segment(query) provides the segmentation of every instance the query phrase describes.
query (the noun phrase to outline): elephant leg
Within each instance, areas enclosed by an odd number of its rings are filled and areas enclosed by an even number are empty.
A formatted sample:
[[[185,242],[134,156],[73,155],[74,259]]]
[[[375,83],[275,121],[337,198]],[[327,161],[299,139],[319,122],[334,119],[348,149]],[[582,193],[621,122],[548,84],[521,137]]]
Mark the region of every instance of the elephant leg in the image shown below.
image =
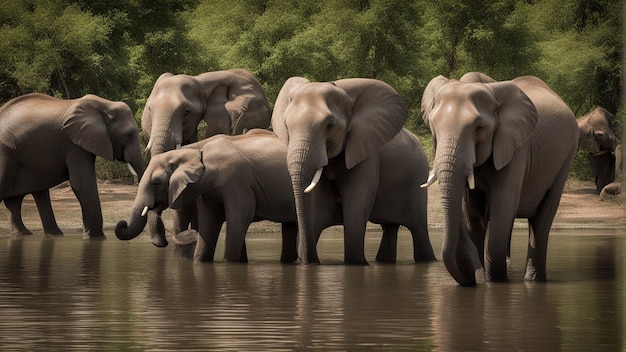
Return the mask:
[[[613,156],[609,151],[604,153],[590,156],[593,171],[595,175],[596,193],[599,194],[604,187],[611,182],[611,174],[613,170],[613,166],[615,162]]]
[[[463,211],[469,236],[477,250],[479,262],[479,267],[484,267],[485,240],[487,228],[487,222],[485,218],[485,194],[477,190],[472,190],[466,189],[466,192],[463,198]],[[506,254],[510,257],[510,244]]]
[[[487,232],[487,249],[484,257],[486,280],[493,282],[503,282],[508,281],[507,266],[507,258],[511,235],[516,214],[516,208],[519,203],[519,194],[501,192],[494,195],[491,200],[490,219]],[[501,190],[510,190],[510,188],[504,187],[500,187]]]
[[[529,223],[529,242],[527,256],[527,262],[524,280],[545,282],[547,280],[546,265],[548,240],[550,229],[558,208],[569,170],[570,159],[561,170],[552,188],[547,192],[539,206],[534,217],[528,219]]]
[[[428,206],[427,201],[428,198],[426,190],[420,188],[420,192],[424,193],[417,196],[416,202],[414,206],[414,220],[412,225],[406,224],[411,233],[413,244],[414,262],[424,262],[435,261],[436,257],[430,241],[427,218],[427,210]]]
[[[291,222],[287,223],[281,223],[282,237],[281,263],[291,263],[297,261],[298,257],[297,248],[297,222]]]
[[[234,218],[229,217],[227,212],[226,220],[227,218],[227,226],[224,258],[230,262],[236,262],[247,263],[248,261],[245,240],[250,221],[248,221],[239,216]]]
[[[173,229],[174,233],[179,233],[188,229],[198,229],[198,211],[197,206],[195,202],[185,203],[182,209],[176,209],[173,215]]]
[[[392,263],[396,263],[397,253],[397,233],[399,229],[400,225],[398,224],[381,224],[383,231],[378,251],[376,257],[376,262]]]
[[[9,212],[9,220],[11,228],[11,233],[16,236],[28,235],[32,235],[32,232],[26,228],[23,222],[21,214],[21,210],[22,202],[25,196],[26,195],[17,196],[6,198],[4,200],[5,205]]]
[[[165,247],[169,244],[166,238],[166,232],[164,224],[162,218],[162,210],[158,210],[156,211],[149,211],[147,215],[148,217],[147,223],[150,237],[153,244],[158,247]]]
[[[102,228],[103,222],[100,199],[99,198],[95,170],[95,155],[82,150],[76,154],[70,157],[67,162],[69,166],[69,182],[71,187],[81,206],[84,231],[83,232],[83,239],[106,239]]]
[[[344,260],[346,264],[355,264],[368,265],[365,255],[365,233],[368,220],[374,203],[375,195],[370,190],[376,189],[375,184],[370,187],[356,189],[350,187],[346,192],[342,194],[343,203],[344,225]]]
[[[38,209],[45,235],[63,235],[63,233],[59,227],[56,221],[55,216],[51,204],[49,190],[45,190],[41,191],[32,193],[34,199]]]
[[[219,206],[199,199],[197,202],[198,213],[203,215],[198,217],[198,232],[200,233],[194,254],[194,261],[199,262],[213,262],[216,248],[222,226],[225,220],[223,209]]]

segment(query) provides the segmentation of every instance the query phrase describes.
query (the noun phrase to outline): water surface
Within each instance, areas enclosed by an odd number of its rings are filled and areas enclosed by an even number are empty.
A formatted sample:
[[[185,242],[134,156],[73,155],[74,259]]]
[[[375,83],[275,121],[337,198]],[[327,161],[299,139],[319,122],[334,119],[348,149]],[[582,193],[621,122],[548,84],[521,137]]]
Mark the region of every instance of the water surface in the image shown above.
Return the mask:
[[[474,288],[459,287],[450,277],[441,262],[417,264],[411,262],[410,235],[401,231],[398,263],[393,266],[374,263],[380,232],[367,233],[367,266],[342,266],[343,242],[338,234],[323,235],[319,247],[321,265],[280,265],[280,234],[253,234],[248,237],[249,265],[223,262],[196,264],[177,256],[172,246],[160,249],[152,246],[144,235],[130,242],[118,241],[112,233],[105,242],[83,241],[80,234],[69,234],[60,238],[49,238],[38,234],[21,239],[0,234],[0,350],[81,350],[152,351],[161,350],[234,351],[365,350],[414,351],[622,351],[624,301],[623,240],[622,231],[556,231],[550,237],[548,270],[549,284],[529,283],[522,280],[526,247],[526,231],[516,231],[513,240],[511,282],[502,284],[480,284]],[[432,233],[436,254],[440,249],[441,233]],[[216,258],[221,258],[221,242]]]

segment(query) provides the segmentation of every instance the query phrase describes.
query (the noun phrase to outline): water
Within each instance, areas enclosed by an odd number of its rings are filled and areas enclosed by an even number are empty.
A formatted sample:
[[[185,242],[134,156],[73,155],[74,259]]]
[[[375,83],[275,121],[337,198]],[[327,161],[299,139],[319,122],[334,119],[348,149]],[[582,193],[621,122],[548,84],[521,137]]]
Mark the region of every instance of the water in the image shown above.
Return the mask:
[[[58,238],[47,238],[40,234],[21,239],[0,235],[0,350],[53,350],[160,351],[164,350],[213,351],[293,351],[308,350],[331,351],[379,350],[400,351],[622,351],[624,334],[622,316],[625,311],[622,231],[556,231],[550,238],[548,272],[549,284],[527,283],[522,280],[526,246],[525,233],[521,231],[514,234],[511,282],[503,284],[480,284],[474,288],[461,288],[452,281],[441,262],[418,264],[411,263],[409,234],[400,233],[399,263],[392,265],[377,264],[373,260],[381,233],[367,234],[367,258],[372,261],[368,267],[342,265],[343,241],[337,234],[323,235],[319,248],[322,265],[280,265],[280,234],[251,234],[248,239],[249,264],[232,264],[219,261],[212,264],[195,264],[176,255],[172,246],[161,250],[152,246],[144,236],[130,242],[118,241],[112,234],[103,242],[83,241],[78,233]],[[435,251],[439,253],[441,233],[433,233],[432,238]],[[221,243],[216,258],[220,258],[222,249]]]

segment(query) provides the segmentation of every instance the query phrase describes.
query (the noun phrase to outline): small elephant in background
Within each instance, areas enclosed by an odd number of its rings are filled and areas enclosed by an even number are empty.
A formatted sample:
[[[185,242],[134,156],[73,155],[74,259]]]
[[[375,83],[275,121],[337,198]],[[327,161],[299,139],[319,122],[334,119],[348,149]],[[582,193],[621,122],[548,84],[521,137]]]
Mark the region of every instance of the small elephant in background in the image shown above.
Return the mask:
[[[317,222],[315,211],[326,206],[316,187],[320,179],[327,179],[333,186],[341,200],[344,228],[344,261],[351,264],[367,264],[364,251],[365,232],[368,220],[383,225],[384,233],[377,257],[379,261],[395,261],[396,235],[400,224],[408,227],[412,233],[415,261],[429,261],[435,258],[429,238],[426,216],[427,192],[419,187],[428,175],[428,162],[417,138],[402,127],[408,115],[404,100],[391,86],[379,80],[359,78],[344,79],[331,82],[312,82],[302,77],[292,77],[285,82],[277,98],[272,117],[272,128],[287,148],[287,164],[293,187],[299,230],[299,259],[305,263],[319,263],[316,246],[318,235],[311,229]]]
[[[596,191],[603,199],[608,195],[614,195],[621,194],[622,186],[622,176],[621,127],[618,120],[614,115],[604,108],[598,107],[591,112],[577,119],[579,131],[579,148],[588,152],[595,177]]]
[[[25,194],[32,194],[36,202],[46,234],[62,234],[56,223],[50,202],[49,189],[68,180],[81,206],[85,238],[105,238],[102,227],[103,222],[97,186],[95,167],[96,156],[128,163],[130,171],[141,178],[145,168],[139,141],[137,124],[129,107],[124,102],[114,102],[92,95],[70,100],[61,100],[44,94],[32,93],[12,99],[0,108],[0,198],[9,210],[12,232],[19,234],[32,233],[22,224],[21,205]]]
[[[242,134],[246,129],[259,128],[268,128],[270,124],[271,110],[264,89],[252,74],[242,69],[231,69],[231,70],[208,72],[195,76],[180,74],[163,73],[156,81],[144,108],[141,120],[143,131],[150,138],[147,147],[152,156],[198,141],[198,126],[203,120],[206,124],[204,139],[217,134]],[[186,205],[175,211],[174,218],[174,232],[180,232],[190,227],[197,228],[197,211],[193,205]],[[165,231],[159,213],[150,212],[149,234],[155,244],[160,242],[160,246],[166,246]]]

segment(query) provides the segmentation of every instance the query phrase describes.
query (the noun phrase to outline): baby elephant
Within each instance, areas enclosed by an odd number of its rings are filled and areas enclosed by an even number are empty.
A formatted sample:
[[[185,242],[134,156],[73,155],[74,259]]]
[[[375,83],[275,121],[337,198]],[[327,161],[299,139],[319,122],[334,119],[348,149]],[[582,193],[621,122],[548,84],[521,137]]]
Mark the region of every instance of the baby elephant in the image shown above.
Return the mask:
[[[120,221],[114,230],[120,240],[130,240],[141,233],[147,222],[147,210],[161,211],[168,207],[175,209],[197,198],[199,239],[193,256],[195,261],[212,261],[222,224],[227,221],[225,256],[226,261],[247,262],[245,236],[250,223],[261,219],[283,223],[283,246],[281,261],[290,262],[297,260],[296,243],[297,229],[295,208],[290,178],[286,165],[286,149],[273,133],[267,130],[255,129],[243,135],[234,136],[218,135],[184,147],[153,156],[140,183],[129,221]],[[329,207],[322,209],[324,222],[319,230],[341,222],[340,212],[331,205],[337,200],[329,198]],[[329,190],[324,196],[332,195]]]

